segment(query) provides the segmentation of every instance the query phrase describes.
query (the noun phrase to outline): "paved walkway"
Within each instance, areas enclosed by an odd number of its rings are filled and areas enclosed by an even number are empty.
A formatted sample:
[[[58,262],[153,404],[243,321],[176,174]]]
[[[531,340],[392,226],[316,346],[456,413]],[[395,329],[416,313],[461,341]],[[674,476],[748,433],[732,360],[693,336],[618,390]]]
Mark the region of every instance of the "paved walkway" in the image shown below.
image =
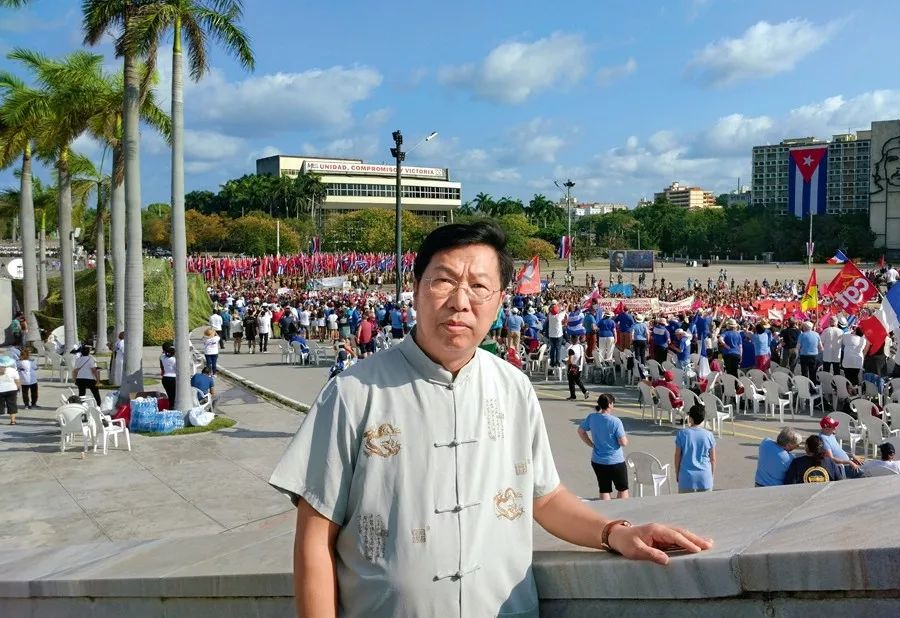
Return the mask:
[[[0,419],[0,526],[0,549],[46,546],[104,540],[169,538],[231,531],[293,516],[290,502],[267,484],[267,479],[285,446],[302,421],[301,415],[259,398],[245,389],[220,381],[217,411],[238,421],[233,428],[203,434],[165,437],[132,436],[132,452],[110,447],[108,455],[88,453],[82,460],[80,443],[61,454],[59,432],[52,417],[60,396],[68,387],[49,381],[48,372],[40,371],[40,409],[21,411],[16,427],[8,425],[5,418]],[[145,366],[154,368],[158,350],[146,349]]]

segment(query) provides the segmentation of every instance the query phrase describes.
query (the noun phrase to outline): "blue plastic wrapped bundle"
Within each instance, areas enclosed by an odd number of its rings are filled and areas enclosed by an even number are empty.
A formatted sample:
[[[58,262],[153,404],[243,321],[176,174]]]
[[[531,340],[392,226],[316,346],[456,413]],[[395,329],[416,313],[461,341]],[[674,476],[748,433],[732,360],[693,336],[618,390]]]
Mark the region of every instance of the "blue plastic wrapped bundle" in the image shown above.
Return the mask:
[[[131,412],[130,431],[140,432],[157,431],[152,427],[157,424],[156,418],[158,415],[158,403],[156,398],[150,397],[146,398],[139,397],[132,400],[130,404],[131,408]]]

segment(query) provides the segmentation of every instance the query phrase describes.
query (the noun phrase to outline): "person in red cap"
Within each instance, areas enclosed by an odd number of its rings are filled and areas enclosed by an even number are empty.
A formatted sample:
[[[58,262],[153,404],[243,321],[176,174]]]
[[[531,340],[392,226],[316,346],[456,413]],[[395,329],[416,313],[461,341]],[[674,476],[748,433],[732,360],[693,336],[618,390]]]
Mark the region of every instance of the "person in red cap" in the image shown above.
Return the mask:
[[[662,376],[662,379],[658,379],[651,382],[652,387],[662,386],[671,391],[670,399],[672,403],[673,408],[678,408],[683,407],[683,401],[680,396],[680,388],[674,381],[674,374],[669,370],[665,370]]]
[[[836,429],[839,425],[839,421],[829,416],[824,416],[820,422],[821,431],[819,436],[822,440],[826,455],[829,458],[836,464],[843,466],[846,478],[858,478],[862,476],[860,468],[862,462],[853,455],[847,454],[843,449],[840,442],[835,436]]]

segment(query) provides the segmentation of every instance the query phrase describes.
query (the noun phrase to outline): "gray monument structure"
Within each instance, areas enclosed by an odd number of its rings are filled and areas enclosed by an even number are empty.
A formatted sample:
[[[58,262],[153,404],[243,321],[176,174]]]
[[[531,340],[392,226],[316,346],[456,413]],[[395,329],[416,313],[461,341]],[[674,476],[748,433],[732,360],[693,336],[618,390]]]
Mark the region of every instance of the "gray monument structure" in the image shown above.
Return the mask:
[[[875,246],[884,248],[888,259],[900,260],[900,120],[872,122],[871,130],[870,218],[870,226],[876,237]]]

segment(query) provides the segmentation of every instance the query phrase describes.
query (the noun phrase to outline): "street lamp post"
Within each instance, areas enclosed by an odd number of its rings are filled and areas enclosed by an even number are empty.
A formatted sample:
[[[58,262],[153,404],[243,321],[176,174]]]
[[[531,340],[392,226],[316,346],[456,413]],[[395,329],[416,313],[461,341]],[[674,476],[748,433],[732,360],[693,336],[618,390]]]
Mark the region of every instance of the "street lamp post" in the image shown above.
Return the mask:
[[[438,135],[437,131],[433,132],[419,142],[407,152],[402,152],[403,137],[400,129],[391,133],[395,146],[390,149],[391,156],[395,157],[396,163],[395,215],[395,269],[396,273],[395,302],[399,303],[402,287],[403,270],[402,261],[402,240],[401,233],[402,205],[401,180],[402,164],[407,154]]]
[[[571,198],[571,190],[576,184],[568,178],[564,185],[566,188],[566,196],[568,216],[567,227],[567,233],[569,240],[568,262],[567,266],[570,273],[572,272],[572,254],[574,246],[571,230],[572,217]]]

